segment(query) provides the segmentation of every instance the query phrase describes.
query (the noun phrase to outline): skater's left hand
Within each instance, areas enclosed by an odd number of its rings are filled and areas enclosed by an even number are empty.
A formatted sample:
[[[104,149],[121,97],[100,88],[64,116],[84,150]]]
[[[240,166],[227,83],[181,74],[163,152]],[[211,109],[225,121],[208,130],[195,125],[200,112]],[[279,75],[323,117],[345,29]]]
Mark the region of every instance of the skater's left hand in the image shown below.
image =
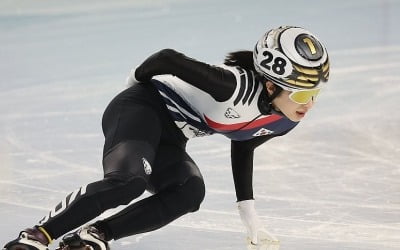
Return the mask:
[[[279,240],[266,230],[263,226],[256,212],[254,205],[254,200],[246,200],[238,202],[238,208],[241,219],[247,230],[247,245],[249,250],[254,250],[258,249],[267,250],[279,250]]]

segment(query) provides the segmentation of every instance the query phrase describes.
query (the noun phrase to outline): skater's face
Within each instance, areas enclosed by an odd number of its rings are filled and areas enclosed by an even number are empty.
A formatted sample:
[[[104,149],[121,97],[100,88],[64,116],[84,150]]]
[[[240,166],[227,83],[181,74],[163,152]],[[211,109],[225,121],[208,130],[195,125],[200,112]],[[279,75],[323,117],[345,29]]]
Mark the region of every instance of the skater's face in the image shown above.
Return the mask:
[[[299,104],[291,100],[290,95],[292,92],[287,90],[283,90],[272,102],[273,107],[274,106],[275,110],[282,112],[286,117],[292,121],[297,122],[303,119],[308,111],[313,107],[314,103],[313,97],[307,103],[303,104]],[[266,84],[267,90],[270,96],[276,90],[276,86],[270,81],[267,81]]]

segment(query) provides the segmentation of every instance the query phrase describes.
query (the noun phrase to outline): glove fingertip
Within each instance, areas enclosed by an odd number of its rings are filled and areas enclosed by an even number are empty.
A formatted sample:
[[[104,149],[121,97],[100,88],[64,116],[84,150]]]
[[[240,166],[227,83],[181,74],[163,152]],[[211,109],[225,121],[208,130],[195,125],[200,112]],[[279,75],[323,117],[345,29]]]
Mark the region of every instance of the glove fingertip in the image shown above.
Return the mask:
[[[251,239],[251,244],[256,245],[258,244],[257,236],[253,236]]]

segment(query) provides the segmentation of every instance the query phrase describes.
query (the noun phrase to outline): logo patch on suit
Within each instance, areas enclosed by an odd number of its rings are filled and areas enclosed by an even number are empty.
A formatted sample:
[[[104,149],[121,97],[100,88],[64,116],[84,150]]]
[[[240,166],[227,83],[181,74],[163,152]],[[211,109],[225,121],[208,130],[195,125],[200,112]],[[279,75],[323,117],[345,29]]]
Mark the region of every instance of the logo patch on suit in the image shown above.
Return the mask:
[[[152,172],[152,168],[149,162],[144,158],[142,158],[143,166],[144,166],[144,170],[146,175],[150,175]]]
[[[240,116],[236,111],[231,108],[228,108],[225,112],[225,117],[228,118],[232,119],[236,118],[240,118]]]
[[[254,134],[252,135],[255,136],[260,136],[269,135],[274,133],[274,131],[269,130],[265,128],[262,128],[259,130]]]

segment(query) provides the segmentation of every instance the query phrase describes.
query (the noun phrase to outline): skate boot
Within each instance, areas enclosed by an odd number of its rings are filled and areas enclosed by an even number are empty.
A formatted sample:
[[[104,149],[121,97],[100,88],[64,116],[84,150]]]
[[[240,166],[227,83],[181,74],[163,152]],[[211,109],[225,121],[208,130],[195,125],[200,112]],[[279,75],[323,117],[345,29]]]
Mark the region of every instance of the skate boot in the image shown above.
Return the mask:
[[[59,247],[55,250],[109,250],[108,242],[104,240],[104,235],[98,230],[93,226],[88,225],[83,227],[72,233],[66,234],[59,243]]]
[[[18,238],[6,244],[3,248],[3,250],[48,250],[48,245],[49,241],[45,234],[39,229],[39,228],[35,227],[34,228],[30,228],[26,229],[21,232],[20,233]]]

